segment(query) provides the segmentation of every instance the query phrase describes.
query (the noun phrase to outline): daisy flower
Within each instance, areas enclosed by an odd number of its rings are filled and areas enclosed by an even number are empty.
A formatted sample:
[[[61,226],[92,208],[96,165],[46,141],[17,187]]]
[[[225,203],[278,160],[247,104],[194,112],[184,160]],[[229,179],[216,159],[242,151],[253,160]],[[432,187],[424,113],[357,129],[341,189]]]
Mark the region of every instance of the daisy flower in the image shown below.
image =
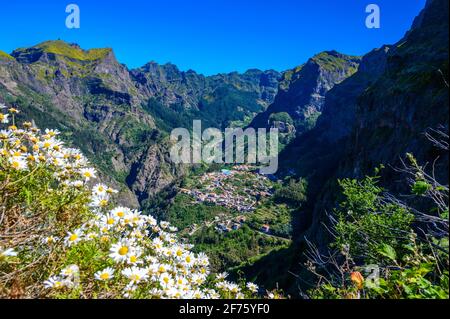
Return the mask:
[[[63,279],[57,276],[53,276],[48,279],[49,280],[44,281],[44,287],[48,289],[52,288],[57,289],[63,288],[65,285],[65,283]]]
[[[110,213],[106,214],[107,215],[102,216],[101,221],[102,225],[104,225],[109,228],[112,227],[117,223],[116,216]]]
[[[122,274],[130,280],[132,284],[136,284],[142,281],[146,281],[148,277],[147,270],[143,268],[136,267],[132,267],[130,268],[125,268],[122,272]]]
[[[19,110],[15,108],[12,107],[8,109],[9,112],[13,114],[18,114],[19,112]]]
[[[81,239],[82,233],[80,229],[78,229],[73,232],[68,232],[66,238],[65,236],[65,241],[66,245],[70,247],[72,245],[78,243]]]
[[[94,178],[96,178],[96,170],[92,168],[84,168],[80,170],[81,175],[85,178],[86,181],[88,181]]]
[[[79,273],[79,267],[76,265],[71,265],[65,268],[61,271],[61,275],[65,276],[66,277],[72,277]]]
[[[93,188],[93,193],[98,196],[102,196],[106,194],[108,189],[108,187],[106,185],[102,184],[96,184]]]
[[[9,122],[8,118],[9,114],[6,114],[0,113],[0,123],[4,124],[8,124]]]
[[[223,272],[216,275],[217,280],[221,281],[226,279],[229,275],[227,272]]]
[[[131,213],[131,210],[129,208],[123,207],[117,207],[110,211],[112,215],[113,215],[119,218],[123,218],[127,215]]]
[[[247,283],[246,287],[253,293],[257,293],[258,289],[258,286],[256,284],[252,283],[248,282],[250,283]]]
[[[49,129],[45,129],[45,134],[50,136],[52,137],[56,136],[60,134],[59,130]]]
[[[107,281],[113,278],[114,276],[114,272],[113,268],[109,267],[105,269],[97,272],[94,275],[95,279],[101,281]]]
[[[108,205],[109,201],[109,196],[105,195],[99,196],[98,195],[93,197],[90,204],[93,207],[105,207]]]
[[[127,261],[130,257],[130,256],[134,255],[136,250],[132,243],[129,241],[120,241],[120,242],[111,246],[110,251],[109,257],[113,259],[116,262],[123,262]]]
[[[55,243],[58,239],[57,237],[50,235],[52,236],[49,236],[45,238],[44,238],[42,242],[45,244],[51,245],[51,244]]]
[[[166,288],[171,287],[173,286],[175,282],[173,278],[172,278],[170,274],[166,273],[162,273],[159,277],[159,281],[162,287]]]
[[[27,167],[27,162],[25,158],[23,157],[13,156],[15,157],[10,157],[8,160],[12,168],[16,169],[17,170],[25,170]]]

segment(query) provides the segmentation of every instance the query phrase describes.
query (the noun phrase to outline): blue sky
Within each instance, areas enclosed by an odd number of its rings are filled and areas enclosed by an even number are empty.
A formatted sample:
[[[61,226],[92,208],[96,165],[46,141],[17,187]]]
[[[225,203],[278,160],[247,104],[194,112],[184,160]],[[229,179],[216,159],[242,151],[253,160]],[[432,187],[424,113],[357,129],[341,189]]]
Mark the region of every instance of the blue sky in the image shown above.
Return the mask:
[[[129,0],[125,1],[111,0],[42,0],[38,1],[0,0],[0,49],[9,53],[16,48],[31,46],[44,41],[58,39],[79,43],[83,48],[112,47],[119,61],[131,68],[138,67],[150,61],[161,63],[172,62],[182,70],[190,69],[206,74],[236,71],[242,72],[250,68],[285,70],[299,65],[318,52],[334,49],[343,53],[361,55],[384,44],[391,44],[399,40],[409,28],[414,18],[424,6],[426,0],[183,0]],[[370,3],[378,4],[381,10],[381,29],[367,29],[365,25],[365,7]],[[67,29],[65,25],[65,7],[71,3],[79,5],[81,12],[81,29]]]

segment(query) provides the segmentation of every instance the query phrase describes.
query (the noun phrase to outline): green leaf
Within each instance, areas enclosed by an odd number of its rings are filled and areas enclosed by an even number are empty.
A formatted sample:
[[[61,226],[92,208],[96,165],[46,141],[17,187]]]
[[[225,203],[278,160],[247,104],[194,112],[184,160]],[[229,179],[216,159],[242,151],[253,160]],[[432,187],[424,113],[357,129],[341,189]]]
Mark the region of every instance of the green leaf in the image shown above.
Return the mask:
[[[417,195],[422,195],[432,188],[432,186],[426,182],[424,181],[416,181],[414,185],[412,187],[412,192]]]
[[[397,257],[395,249],[391,246],[387,244],[382,244],[379,251],[380,254],[392,260],[392,261],[396,261],[396,257]]]

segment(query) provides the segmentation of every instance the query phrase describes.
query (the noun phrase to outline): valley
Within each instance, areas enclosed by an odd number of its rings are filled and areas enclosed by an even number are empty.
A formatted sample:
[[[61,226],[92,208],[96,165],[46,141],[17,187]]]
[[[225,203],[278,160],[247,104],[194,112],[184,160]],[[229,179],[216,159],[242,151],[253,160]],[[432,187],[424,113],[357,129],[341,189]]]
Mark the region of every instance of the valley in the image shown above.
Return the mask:
[[[297,298],[313,287],[330,273],[327,262],[314,264],[330,251],[339,256],[339,262],[352,254],[342,249],[347,243],[374,254],[355,256],[342,271],[344,282],[329,281],[330,285],[316,293],[320,297],[357,296],[348,274],[361,271],[370,261],[388,269],[392,263],[414,270],[417,264],[408,264],[412,250],[419,256],[422,248],[407,246],[402,237],[391,239],[381,228],[399,229],[415,240],[421,236],[439,245],[447,254],[442,265],[425,249],[433,276],[426,277],[438,287],[436,267],[446,269],[448,281],[448,243],[442,242],[442,228],[448,232],[448,142],[449,116],[448,87],[448,0],[428,0],[426,5],[402,39],[373,50],[360,57],[348,55],[331,50],[318,53],[300,65],[284,71],[250,69],[243,73],[235,72],[206,76],[191,70],[181,72],[176,65],[151,62],[132,70],[118,61],[111,48],[85,50],[76,44],[55,40],[7,53],[0,51],[0,103],[19,109],[17,121],[30,121],[38,127],[57,129],[66,145],[79,148],[97,169],[100,180],[119,190],[118,204],[142,210],[144,214],[172,223],[183,243],[194,245],[194,253],[206,253],[214,272],[229,272],[233,278],[251,280],[268,289],[282,288],[287,295]],[[190,132],[194,120],[201,120],[203,127],[226,128],[277,128],[280,133],[279,170],[273,175],[262,175],[252,165],[196,164],[173,163],[170,154],[170,134],[173,128],[186,128]],[[379,298],[398,291],[412,292],[396,281],[396,287],[387,286],[375,292]],[[414,223],[406,212],[413,214],[425,211]],[[423,214],[439,222],[438,232]],[[437,197],[445,203],[437,208],[432,205]],[[423,234],[414,234],[417,225],[424,226]],[[376,246],[364,243],[366,238],[375,239]],[[359,228],[368,233],[359,237]]]

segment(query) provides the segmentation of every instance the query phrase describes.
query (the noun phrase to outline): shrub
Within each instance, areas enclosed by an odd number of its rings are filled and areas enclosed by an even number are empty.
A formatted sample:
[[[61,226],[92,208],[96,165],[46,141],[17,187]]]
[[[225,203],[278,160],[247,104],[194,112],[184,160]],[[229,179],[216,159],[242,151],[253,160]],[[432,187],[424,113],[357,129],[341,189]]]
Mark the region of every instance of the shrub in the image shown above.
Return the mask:
[[[425,174],[410,155],[413,165],[405,170],[416,178],[410,182],[412,193],[425,199],[436,198],[447,203],[446,207],[438,202],[425,213],[403,203],[378,186],[378,177],[367,177],[363,180],[345,179],[339,182],[345,198],[332,218],[332,233],[335,239],[330,245],[330,252],[324,255],[309,241],[309,246],[307,268],[318,277],[317,286],[309,291],[309,296],[313,298],[449,298],[448,203],[448,187],[440,185]]]
[[[274,198],[275,202],[280,203],[285,203],[291,206],[296,208],[300,208],[303,203],[307,200],[306,194],[307,190],[307,181],[303,179],[297,181],[294,179],[290,179],[287,183],[275,191]]]
[[[166,222],[158,222],[151,216],[142,215],[139,211],[111,205],[116,191],[101,183],[93,184],[96,172],[78,150],[66,147],[56,136],[60,133],[55,130],[40,131],[29,122],[24,123],[20,129],[15,124],[16,109],[10,108],[7,114],[0,112],[0,124],[13,124],[0,132],[0,296],[19,298],[230,298],[255,297],[258,289],[254,284],[240,285],[226,281],[224,277],[210,274],[208,259],[204,253],[195,254],[190,251],[191,247],[178,241],[175,228]],[[1,112],[6,108],[0,104]]]

